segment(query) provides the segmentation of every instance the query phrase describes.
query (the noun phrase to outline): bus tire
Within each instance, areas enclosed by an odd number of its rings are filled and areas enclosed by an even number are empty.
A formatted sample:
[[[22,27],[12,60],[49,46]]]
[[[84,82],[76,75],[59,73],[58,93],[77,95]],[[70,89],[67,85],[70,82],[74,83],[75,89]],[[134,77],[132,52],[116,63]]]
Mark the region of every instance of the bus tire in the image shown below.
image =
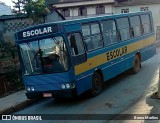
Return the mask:
[[[98,95],[102,92],[103,88],[103,81],[102,77],[99,72],[95,72],[93,75],[92,82],[92,87],[89,91],[89,95],[92,97],[94,97]]]
[[[133,74],[135,74],[139,72],[141,66],[141,62],[139,56],[136,54],[134,58],[133,66],[132,71]]]

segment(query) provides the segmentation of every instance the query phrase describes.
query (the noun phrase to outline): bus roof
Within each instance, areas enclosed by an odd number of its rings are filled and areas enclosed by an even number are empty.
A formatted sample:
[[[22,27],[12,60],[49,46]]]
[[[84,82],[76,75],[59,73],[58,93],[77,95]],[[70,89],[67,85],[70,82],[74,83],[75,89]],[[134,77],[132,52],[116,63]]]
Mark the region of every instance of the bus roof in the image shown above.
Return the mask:
[[[57,33],[58,31],[58,26],[63,25],[73,24],[78,23],[86,23],[90,21],[96,21],[104,19],[119,18],[117,17],[127,16],[131,16],[137,14],[152,13],[149,11],[145,11],[147,12],[140,12],[126,13],[120,14],[104,15],[96,16],[92,17],[82,18],[70,20],[64,20],[55,22],[45,23],[34,26],[29,27],[16,32],[15,34],[16,40],[17,41],[21,39],[21,40],[25,40],[27,38],[22,38],[23,36],[27,36],[27,34],[28,33],[28,35],[30,35],[29,32],[26,32],[29,30],[32,31],[32,30],[37,29],[39,30],[39,33],[43,33],[46,32],[47,34],[50,33],[50,26],[53,26],[54,24],[54,33]],[[31,35],[30,38],[33,38]],[[42,28],[43,26],[43,30]],[[37,32],[38,34],[38,31]]]
[[[145,11],[141,12],[143,11],[139,11],[137,12],[132,12],[128,13],[116,14],[104,15],[100,15],[89,17],[75,19],[69,20],[64,20],[56,22],[51,22],[54,23],[65,23],[69,22],[82,21],[93,19],[98,19],[96,20],[107,18],[105,17],[111,18],[115,18],[123,16],[131,16],[137,14],[151,13],[151,11]]]

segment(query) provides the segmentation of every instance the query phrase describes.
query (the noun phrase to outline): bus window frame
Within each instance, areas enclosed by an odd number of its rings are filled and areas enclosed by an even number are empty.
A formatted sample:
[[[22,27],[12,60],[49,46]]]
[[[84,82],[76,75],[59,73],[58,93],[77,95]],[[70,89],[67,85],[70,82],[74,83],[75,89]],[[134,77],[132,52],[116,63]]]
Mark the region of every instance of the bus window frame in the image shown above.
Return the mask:
[[[92,35],[90,36],[95,35],[96,35],[101,33],[100,26],[99,22],[97,21],[98,22],[90,23],[90,32],[92,32],[91,27],[91,25],[98,24],[99,28],[99,33],[94,33],[96,34],[89,33]]]
[[[77,31],[67,32],[65,36],[66,36],[67,43],[70,56],[69,54],[69,56],[71,65],[69,66],[74,66],[78,65],[87,61],[87,52],[86,47],[84,42],[83,37],[81,30],[79,31]],[[81,35],[82,39],[83,49],[84,47],[84,53],[83,54],[73,55],[72,54],[70,43],[68,39],[68,37],[70,34],[74,34],[75,33],[79,33]],[[82,57],[80,56],[84,56],[85,60],[84,58],[84,61],[80,61],[80,63],[76,63],[74,60],[79,57]]]
[[[104,48],[104,41],[101,27],[100,22],[101,24],[101,20],[97,20],[99,21],[94,21],[81,23],[81,31],[84,44],[85,44],[86,50],[87,53],[95,51],[101,48]],[[97,36],[95,35],[100,35],[101,40],[102,42],[102,46],[91,50],[88,50],[86,42],[84,41],[85,39],[86,38],[94,36]],[[98,24],[100,32],[101,33],[92,34],[91,31],[91,24]],[[82,26],[86,26],[84,25],[89,25],[90,33],[90,35],[83,36],[82,27]]]
[[[81,55],[86,54],[86,47],[84,41],[83,36],[81,31],[73,31],[75,32],[71,32],[67,33],[67,39],[70,50],[70,52],[71,52],[71,48],[70,43],[68,39],[68,36],[75,33],[79,33],[82,39],[82,41],[81,41],[83,45],[84,51],[83,53],[77,55],[73,55],[74,54],[70,53],[71,55],[71,56],[76,57]]]
[[[129,16],[125,16],[127,15],[120,17],[118,17],[114,20],[116,20],[117,30],[119,36],[120,34],[120,38],[119,42],[124,42],[128,40],[131,40],[132,38],[130,34],[130,27],[131,29],[130,23]],[[117,19],[121,19],[119,18],[127,18],[128,19],[129,29],[128,27],[129,31],[129,35],[130,37],[128,39],[124,40],[123,41],[120,33],[120,29],[118,29]],[[121,29],[125,29],[127,28],[123,28]]]
[[[142,26],[140,14],[136,14],[138,15],[133,15],[129,16],[129,20],[131,31],[132,29],[130,17],[133,17],[138,16],[139,17],[140,25],[139,24],[140,28],[140,35],[138,36],[136,36],[132,34],[132,37],[133,39],[139,37],[143,35],[142,32],[141,28]],[[134,31],[134,30],[133,29],[133,31]]]
[[[20,73],[23,78],[24,76],[25,66],[23,61],[20,49],[20,45],[18,45],[22,43],[20,43],[16,46],[18,46],[19,60],[20,62],[20,66],[21,70],[20,68],[21,72]]]
[[[142,36],[145,35],[152,33],[154,29],[153,29],[152,25],[153,27],[152,23],[154,22],[152,22],[150,13],[142,13],[144,14],[140,14],[140,17],[142,29],[143,31]],[[142,21],[142,15],[148,15],[149,16],[150,26],[150,32],[146,33],[144,33],[144,27]]]
[[[116,43],[111,43],[112,44],[106,45],[106,47],[112,46],[112,45],[116,44],[122,41],[121,40],[119,40],[118,36],[120,35],[118,34],[118,27],[117,27],[117,23],[115,18],[103,19],[103,20],[101,20],[101,24],[102,24],[103,21],[113,20],[115,23],[116,30],[115,31],[116,31],[116,39],[117,39],[117,42]],[[104,35],[103,35],[102,27],[101,27],[101,31],[102,31],[103,42],[105,46],[105,43],[104,43]],[[102,25],[101,25],[102,26]]]

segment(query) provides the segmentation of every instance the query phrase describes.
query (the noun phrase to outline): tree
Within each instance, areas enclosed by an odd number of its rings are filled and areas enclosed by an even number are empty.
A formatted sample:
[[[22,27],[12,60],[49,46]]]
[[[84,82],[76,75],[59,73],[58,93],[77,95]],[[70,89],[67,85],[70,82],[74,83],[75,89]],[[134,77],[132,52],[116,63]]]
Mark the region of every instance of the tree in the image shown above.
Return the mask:
[[[42,21],[42,19],[46,14],[50,12],[50,11],[45,4],[45,1],[43,0],[25,0],[25,2],[24,9],[29,17],[32,18],[33,22],[36,23],[40,22],[41,19]]]
[[[26,12],[24,11],[23,7],[25,4],[25,0],[12,0],[12,2],[16,5],[12,6],[14,7],[13,12],[17,14],[24,13]]]

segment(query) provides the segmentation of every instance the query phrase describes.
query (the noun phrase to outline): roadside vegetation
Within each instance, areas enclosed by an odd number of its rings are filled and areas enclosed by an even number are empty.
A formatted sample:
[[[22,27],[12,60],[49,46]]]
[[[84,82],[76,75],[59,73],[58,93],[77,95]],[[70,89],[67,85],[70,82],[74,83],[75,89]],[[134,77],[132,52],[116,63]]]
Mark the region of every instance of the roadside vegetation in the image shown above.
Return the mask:
[[[15,92],[24,88],[23,85],[21,81],[20,72],[20,67],[18,55],[17,49],[13,44],[9,43],[0,43],[0,96],[4,96],[9,94]]]
[[[18,53],[15,44],[10,43],[8,42],[0,41],[0,97],[7,95],[25,88],[24,87],[21,78],[21,72],[19,61]],[[26,15],[33,20],[33,23],[36,24],[43,22],[44,16],[48,13],[50,13],[50,11],[47,7],[44,0],[12,0],[13,4],[15,4],[13,11],[15,14],[19,15],[24,14]]]

